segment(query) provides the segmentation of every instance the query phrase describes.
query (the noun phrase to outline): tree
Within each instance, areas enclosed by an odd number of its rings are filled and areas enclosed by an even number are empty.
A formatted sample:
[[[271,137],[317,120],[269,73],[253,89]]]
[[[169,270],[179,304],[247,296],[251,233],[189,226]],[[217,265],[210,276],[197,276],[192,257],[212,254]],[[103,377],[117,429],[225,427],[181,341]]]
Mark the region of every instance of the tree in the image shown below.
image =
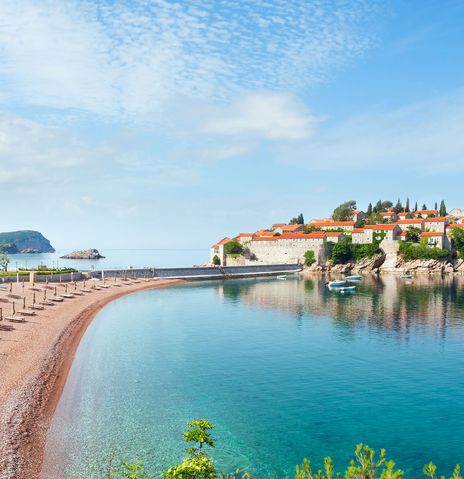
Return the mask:
[[[403,209],[402,203],[401,202],[399,198],[398,198],[397,202],[394,208],[393,209],[394,212],[397,213],[401,212]]]
[[[406,241],[409,241],[415,243],[419,243],[421,236],[421,229],[413,226],[409,226],[406,230]]]
[[[8,270],[8,265],[10,261],[8,256],[6,255],[0,255],[0,270],[4,272],[7,272]]]
[[[111,472],[111,475],[129,479],[137,479],[146,477],[150,477],[151,475],[144,472],[143,469],[143,464],[140,463],[132,464],[125,462],[120,467],[120,468]]]
[[[438,206],[437,202],[435,202],[434,207],[434,209],[438,211]]]
[[[372,203],[369,203],[368,205],[367,212],[366,212],[369,217],[372,214],[373,210]]]
[[[214,428],[214,425],[205,419],[192,420],[188,425],[189,429],[183,433],[184,441],[188,443],[194,443],[194,445],[185,450],[189,457],[184,458],[182,463],[172,467],[163,473],[164,479],[212,479],[216,478],[217,473],[211,460],[208,456],[208,451],[203,447],[206,445],[211,447],[215,447],[215,442],[209,431]]]
[[[427,210],[427,207],[425,203],[422,205],[422,210]]]
[[[314,251],[310,250],[309,250],[304,253],[304,263],[306,266],[310,266],[314,263],[316,262]]]
[[[451,234],[452,235],[453,245],[456,250],[461,258],[464,258],[464,229],[458,228],[454,228]]]
[[[243,247],[241,243],[236,240],[232,240],[225,244],[224,248],[224,252],[227,254],[241,254],[243,251]]]
[[[390,201],[386,200],[381,202],[381,211],[386,211],[393,206],[393,203]]]
[[[338,206],[333,212],[332,217],[335,221],[347,221],[351,220],[353,215],[353,211],[356,210],[356,200],[351,200],[343,203]]]
[[[212,259],[212,263],[215,265],[220,265],[220,257],[219,259],[218,255],[214,255]]]
[[[374,207],[373,210],[374,213],[378,213],[382,212],[382,202],[383,201],[379,200]]]
[[[414,208],[414,212],[418,211],[418,204],[416,200]]]
[[[410,206],[409,202],[410,204],[409,196],[406,200],[406,203],[404,211],[409,212],[410,212]]]
[[[297,217],[291,218],[289,222],[290,225],[299,224],[304,224],[304,217],[302,213],[300,213]]]
[[[306,234],[313,233],[311,232],[321,231],[321,227],[319,227],[312,225],[308,225],[303,228],[303,233]]]
[[[445,202],[443,199],[440,204],[439,212],[439,216],[442,217],[446,216],[447,214],[447,212]]]

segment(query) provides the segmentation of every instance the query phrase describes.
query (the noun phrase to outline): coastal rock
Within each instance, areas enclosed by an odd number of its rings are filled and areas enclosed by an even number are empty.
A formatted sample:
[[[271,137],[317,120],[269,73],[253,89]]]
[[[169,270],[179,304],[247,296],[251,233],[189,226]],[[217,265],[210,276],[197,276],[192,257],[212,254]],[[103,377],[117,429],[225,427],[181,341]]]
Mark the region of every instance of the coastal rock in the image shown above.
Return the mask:
[[[379,253],[370,258],[366,258],[355,264],[353,270],[355,272],[368,272],[377,271],[383,264],[385,260],[386,256],[384,253]]]
[[[104,258],[105,257],[101,255],[97,249],[87,249],[89,250],[75,251],[73,252],[63,256],[61,256],[61,258],[66,259],[89,259],[91,260]]]
[[[321,265],[316,262],[317,263],[314,263],[308,267],[304,267],[305,271],[310,272],[321,272],[326,270],[326,267],[323,265]]]
[[[400,258],[399,257],[396,267],[399,271],[413,271],[417,273],[422,273],[427,274],[447,272],[447,273],[454,272],[454,268],[452,264],[448,262],[444,262],[439,260],[423,260],[405,261]]]
[[[341,264],[333,265],[330,269],[331,272],[344,274],[347,273],[348,273],[353,269],[354,265],[352,263],[348,263],[346,264]]]

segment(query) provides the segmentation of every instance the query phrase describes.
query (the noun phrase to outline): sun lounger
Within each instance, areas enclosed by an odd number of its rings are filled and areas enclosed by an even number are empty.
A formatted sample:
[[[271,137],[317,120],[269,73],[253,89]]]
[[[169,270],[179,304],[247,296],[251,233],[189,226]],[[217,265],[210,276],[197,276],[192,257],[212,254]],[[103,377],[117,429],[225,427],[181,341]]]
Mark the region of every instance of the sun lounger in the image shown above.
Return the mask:
[[[20,316],[5,316],[4,319],[11,322],[25,322],[25,318]]]
[[[24,310],[20,310],[19,312],[18,310],[18,314],[25,316],[33,316],[37,314],[33,311]]]
[[[61,295],[64,298],[73,298],[75,297],[74,294],[71,294],[65,293]]]
[[[60,297],[56,296],[58,297],[51,297],[50,300],[56,302],[63,302],[64,300],[64,298]]]
[[[54,304],[53,302],[49,301],[40,301],[39,305],[40,304],[46,306],[53,306]]]
[[[44,310],[45,308],[43,306],[35,304],[36,305],[33,305],[29,306],[30,309],[35,310]]]

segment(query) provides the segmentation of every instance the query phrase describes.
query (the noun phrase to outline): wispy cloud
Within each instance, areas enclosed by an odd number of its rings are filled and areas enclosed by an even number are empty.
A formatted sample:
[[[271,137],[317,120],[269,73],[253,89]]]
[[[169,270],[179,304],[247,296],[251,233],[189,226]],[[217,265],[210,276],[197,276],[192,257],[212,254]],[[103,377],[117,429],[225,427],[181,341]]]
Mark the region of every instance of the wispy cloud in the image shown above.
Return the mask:
[[[409,169],[422,173],[446,173],[464,170],[464,92],[460,91],[448,96],[405,106],[392,111],[372,113],[346,119],[333,125],[321,126],[318,135],[303,145],[282,148],[282,156],[288,161],[294,161],[315,169],[324,169],[378,171],[382,169],[400,168],[402,172]],[[287,154],[291,148],[291,155]]]
[[[279,90],[297,92],[327,78],[333,69],[362,54],[372,45],[368,24],[378,9],[376,2],[359,0],[350,2],[327,0],[260,0],[252,2],[232,2],[228,0],[195,0],[183,3],[176,3],[160,0],[105,1],[61,0],[3,0],[0,4],[0,72],[3,103],[80,111],[117,119],[160,120],[160,113],[165,113],[172,103],[187,98],[227,100],[246,91],[263,90]]]

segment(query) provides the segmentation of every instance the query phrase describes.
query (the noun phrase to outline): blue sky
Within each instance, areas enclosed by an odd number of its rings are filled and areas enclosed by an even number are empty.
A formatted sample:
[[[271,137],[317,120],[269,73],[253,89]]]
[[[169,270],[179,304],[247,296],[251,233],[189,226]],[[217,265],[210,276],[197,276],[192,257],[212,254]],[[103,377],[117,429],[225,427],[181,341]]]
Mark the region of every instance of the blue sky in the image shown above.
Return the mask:
[[[271,0],[193,0],[189,1],[143,0],[125,1],[3,0],[0,4],[0,185],[3,201],[1,230],[39,229],[58,247],[147,247],[206,248],[221,237],[265,227],[303,212],[306,218],[326,216],[341,201],[355,198],[362,209],[371,201],[410,197],[412,202],[431,204],[444,198],[449,208],[464,207],[461,185],[464,174],[464,2],[459,1]]]

